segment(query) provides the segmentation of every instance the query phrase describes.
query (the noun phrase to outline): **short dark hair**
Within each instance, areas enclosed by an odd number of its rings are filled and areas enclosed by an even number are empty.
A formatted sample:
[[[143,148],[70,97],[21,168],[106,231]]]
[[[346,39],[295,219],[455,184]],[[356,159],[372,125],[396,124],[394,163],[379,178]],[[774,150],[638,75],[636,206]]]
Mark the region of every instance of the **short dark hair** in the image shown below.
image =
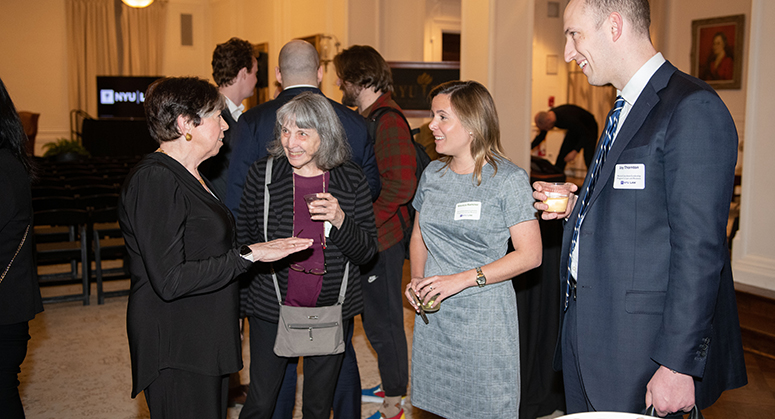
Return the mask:
[[[470,147],[471,154],[475,161],[475,169],[473,173],[473,177],[477,185],[481,185],[482,171],[485,161],[491,165],[497,174],[497,159],[505,159],[500,139],[499,120],[494,102],[488,90],[481,84],[475,81],[448,81],[437,86],[430,92],[429,99],[431,103],[436,96],[444,94],[449,95],[450,103],[455,114],[465,128],[473,138]],[[445,155],[439,159],[446,164],[442,167],[447,167],[451,161],[451,157]]]
[[[585,7],[589,7],[595,17],[595,23],[596,27],[600,26],[605,18],[614,12],[618,12],[630,21],[638,33],[649,37],[650,17],[650,8],[648,0],[585,0]]]
[[[212,60],[213,78],[216,84],[220,87],[228,86],[234,83],[235,79],[242,68],[246,68],[249,74],[253,68],[253,52],[252,45],[247,41],[234,37],[224,43],[218,44],[214,50]]]
[[[33,176],[33,165],[28,155],[26,150],[28,139],[26,135],[22,124],[13,102],[1,78],[0,81],[0,149],[8,149],[22,164],[27,172]]]
[[[303,92],[292,99],[278,110],[275,128],[275,140],[268,145],[268,151],[276,157],[283,156],[284,150],[281,142],[282,128],[284,123],[294,122],[297,127],[303,129],[315,129],[320,139],[320,146],[312,160],[319,169],[326,171],[343,164],[350,159],[352,152],[343,127],[329,100],[320,94],[313,92]]]
[[[225,100],[216,87],[207,81],[196,77],[182,77],[178,78],[163,78],[156,81],[146,90],[144,107],[150,135],[159,143],[176,140],[182,135],[177,126],[177,116],[182,116],[196,126],[200,125],[202,119],[210,116],[215,112],[219,112],[227,106]]]
[[[356,45],[342,51],[335,56],[333,60],[336,70],[336,74],[342,81],[351,83],[364,88],[372,88],[378,92],[393,92],[393,82],[391,70],[384,58],[371,46],[361,45]]]

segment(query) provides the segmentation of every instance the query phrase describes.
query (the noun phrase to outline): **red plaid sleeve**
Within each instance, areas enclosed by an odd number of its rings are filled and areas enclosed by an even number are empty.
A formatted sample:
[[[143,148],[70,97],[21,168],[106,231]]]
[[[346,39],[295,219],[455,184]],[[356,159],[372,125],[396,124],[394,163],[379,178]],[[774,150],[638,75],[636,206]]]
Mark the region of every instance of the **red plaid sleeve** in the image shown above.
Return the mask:
[[[410,203],[414,195],[417,183],[416,174],[416,153],[410,137],[410,129],[399,115],[393,113],[387,113],[382,116],[378,122],[375,143],[375,152],[383,190],[374,205],[375,218],[378,232],[379,250],[384,250],[399,242],[403,237],[403,230],[399,216],[399,210],[404,220],[409,220],[407,209],[401,206]],[[389,93],[379,98],[389,100]],[[372,110],[382,106],[371,106]],[[374,104],[379,105],[380,99]]]

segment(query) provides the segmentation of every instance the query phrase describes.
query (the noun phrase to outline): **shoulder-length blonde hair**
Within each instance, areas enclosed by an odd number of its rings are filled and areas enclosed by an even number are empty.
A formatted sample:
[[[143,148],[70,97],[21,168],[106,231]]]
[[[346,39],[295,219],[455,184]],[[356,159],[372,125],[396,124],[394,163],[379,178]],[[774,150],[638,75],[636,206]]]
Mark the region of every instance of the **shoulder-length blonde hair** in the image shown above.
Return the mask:
[[[473,138],[470,147],[471,154],[475,162],[473,178],[477,186],[481,184],[482,178],[482,170],[485,162],[492,165],[495,173],[497,173],[497,159],[509,160],[504,156],[500,139],[499,120],[493,99],[487,89],[477,81],[449,81],[434,88],[429,95],[429,101],[442,94],[449,95],[451,106],[455,114],[460,120],[464,128],[471,133]],[[452,156],[442,156],[438,159],[444,163],[443,169],[447,168],[452,160]]]

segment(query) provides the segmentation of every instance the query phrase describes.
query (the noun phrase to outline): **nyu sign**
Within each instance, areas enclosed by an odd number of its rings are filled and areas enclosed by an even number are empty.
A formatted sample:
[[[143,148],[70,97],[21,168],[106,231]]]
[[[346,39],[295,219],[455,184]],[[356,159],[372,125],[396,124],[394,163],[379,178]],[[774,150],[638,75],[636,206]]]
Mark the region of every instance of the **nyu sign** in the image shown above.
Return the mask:
[[[135,103],[140,104],[144,102],[144,93],[138,90],[133,92],[115,91],[112,89],[100,89],[100,104],[107,105],[118,103]]]

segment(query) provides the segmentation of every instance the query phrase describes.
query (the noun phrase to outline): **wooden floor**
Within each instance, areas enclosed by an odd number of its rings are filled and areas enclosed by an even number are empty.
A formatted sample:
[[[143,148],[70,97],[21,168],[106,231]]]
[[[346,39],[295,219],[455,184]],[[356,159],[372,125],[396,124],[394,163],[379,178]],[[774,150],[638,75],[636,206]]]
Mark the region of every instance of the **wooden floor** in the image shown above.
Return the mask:
[[[725,392],[715,404],[702,412],[706,419],[762,419],[775,417],[775,360],[768,357],[747,352],[745,356],[748,378],[748,384],[741,388]]]

